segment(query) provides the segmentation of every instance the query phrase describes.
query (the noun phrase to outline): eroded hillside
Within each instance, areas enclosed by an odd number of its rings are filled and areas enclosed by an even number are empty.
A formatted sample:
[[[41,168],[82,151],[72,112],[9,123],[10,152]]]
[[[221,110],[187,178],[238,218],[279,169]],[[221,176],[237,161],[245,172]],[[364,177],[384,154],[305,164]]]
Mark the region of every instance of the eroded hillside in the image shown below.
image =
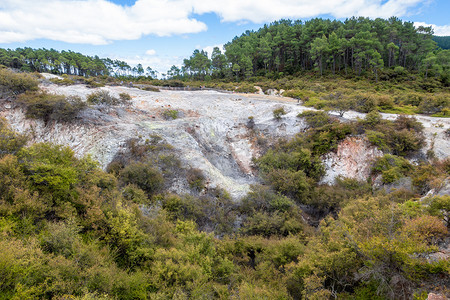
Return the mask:
[[[131,97],[130,105],[114,106],[99,105],[89,107],[78,114],[76,121],[71,123],[51,122],[46,124],[40,120],[26,119],[23,110],[11,102],[2,102],[1,113],[17,131],[31,135],[31,142],[49,141],[58,144],[70,146],[79,157],[89,154],[104,168],[112,161],[117,153],[126,147],[126,142],[133,137],[143,140],[156,135],[172,145],[184,165],[202,170],[206,176],[208,187],[222,187],[238,198],[246,194],[249,189],[249,185],[257,182],[256,171],[253,167],[252,158],[257,158],[271,142],[279,138],[289,137],[303,131],[308,125],[296,115],[309,108],[300,105],[294,99],[256,94],[235,94],[207,90],[201,91],[169,91],[153,92],[122,86],[110,86],[93,89],[82,85],[60,86],[46,82],[40,85],[41,89],[50,93],[79,96],[84,99],[96,90],[106,91],[117,98],[120,93],[128,93]],[[337,151],[323,157],[326,168],[326,174],[322,182],[331,184],[338,175],[364,180],[369,175],[371,162],[382,153],[361,137],[351,137],[341,142]],[[450,154],[450,141],[445,131],[450,127],[450,119],[419,116],[416,118],[423,124],[427,145],[423,150],[424,155],[431,146],[437,158],[442,159]],[[364,117],[364,113],[346,112],[342,121]],[[278,120],[274,118],[273,111],[282,106],[287,113]],[[178,184],[171,188],[178,193],[187,192],[182,185]],[[395,119],[397,115],[383,114],[384,118]],[[170,116],[170,111],[176,112],[175,119]]]

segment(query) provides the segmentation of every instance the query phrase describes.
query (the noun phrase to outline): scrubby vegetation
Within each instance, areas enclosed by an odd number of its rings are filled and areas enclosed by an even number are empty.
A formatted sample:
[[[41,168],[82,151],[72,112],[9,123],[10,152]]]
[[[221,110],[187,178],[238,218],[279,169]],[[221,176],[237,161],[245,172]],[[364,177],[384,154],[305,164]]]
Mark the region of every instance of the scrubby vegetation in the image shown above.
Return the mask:
[[[127,94],[123,94],[119,95],[119,98],[112,96],[109,92],[100,90],[90,94],[87,97],[87,103],[95,105],[113,105],[111,106],[128,104],[130,102],[131,98],[128,94],[128,97]]]
[[[148,69],[146,78],[142,65],[132,69],[123,62],[84,56],[78,53],[39,49],[0,50],[0,62],[15,69],[69,74],[51,81],[57,84],[84,83],[93,88],[118,82],[133,76],[143,89],[164,85],[175,87],[211,87],[238,92],[256,92],[255,88],[285,90],[284,95],[301,100],[304,104],[324,111],[306,111],[298,115],[299,120],[307,124],[306,130],[291,138],[267,143],[265,152],[254,162],[261,180],[241,201],[234,201],[224,189],[211,186],[201,170],[183,166],[176,151],[158,135],[132,137],[103,172],[90,157],[78,158],[69,148],[48,143],[27,144],[27,136],[13,131],[5,119],[0,119],[0,299],[386,299],[423,299],[430,290],[449,296],[450,262],[432,255],[449,239],[450,219],[450,196],[433,193],[424,197],[431,189],[440,190],[450,176],[450,160],[437,161],[430,152],[426,157],[419,151],[424,145],[423,127],[417,120],[404,114],[422,113],[437,116],[449,116],[448,52],[434,48],[429,28],[413,29],[412,24],[395,18],[374,20],[352,18],[344,22],[315,19],[304,23],[280,21],[253,32],[248,32],[227,44],[225,55],[215,48],[211,61],[203,51],[197,51],[185,61],[183,70],[171,69],[168,80],[156,81],[154,70]],[[2,68],[0,72],[0,98],[22,106],[28,118],[41,119],[45,122],[72,122],[87,104],[79,98],[37,92],[36,76]],[[365,182],[338,177],[332,185],[320,184],[325,172],[321,156],[337,149],[339,142],[351,136],[364,138],[385,153],[373,162],[371,177]],[[87,105],[129,105],[132,97],[124,92],[117,97],[101,90],[88,95]],[[364,119],[343,122],[325,112],[330,109],[341,117],[350,109],[367,113]],[[393,121],[382,120],[380,112],[404,113]],[[165,110],[160,113],[167,119],[177,119],[179,111]],[[280,120],[287,112],[281,107],[273,111],[274,118]],[[254,117],[249,117],[246,126],[256,132]]]
[[[38,88],[38,82],[36,78],[29,74],[20,73],[16,73],[8,69],[0,68],[0,97],[5,98],[3,97],[8,97],[15,96],[21,93],[28,91],[36,91]]]
[[[161,113],[164,119],[169,120],[173,120],[177,119],[179,115],[179,111],[171,109],[166,109]]]
[[[170,168],[164,158],[173,151],[157,136],[129,141],[129,150],[115,160],[131,162],[108,173],[102,172],[90,158],[77,159],[70,149],[45,143],[24,147],[26,138],[14,133],[2,120],[0,142],[1,147],[0,164],[0,250],[1,298],[17,298],[132,299],[185,297],[190,298],[266,298],[270,299],[349,298],[379,299],[392,298],[410,298],[433,289],[448,294],[445,283],[448,279],[449,265],[446,260],[428,261],[425,255],[436,250],[440,240],[448,234],[449,196],[433,197],[419,202],[413,193],[409,197],[397,192],[386,195],[375,193],[366,184],[347,179],[339,179],[334,187],[318,186],[314,184],[323,172],[315,156],[314,143],[305,144],[297,140],[277,146],[292,149],[285,154],[271,150],[259,162],[260,168],[268,175],[277,163],[277,175],[284,176],[282,182],[271,180],[276,190],[268,186],[255,186],[240,204],[232,202],[226,192],[219,189],[211,189],[201,196],[171,194],[164,189],[164,181],[170,180]],[[449,175],[449,164],[416,167],[403,163],[401,158],[386,156],[376,164],[374,170],[384,172],[398,167],[400,176],[412,176],[419,186]],[[339,208],[323,219],[316,230],[304,220],[307,215],[299,204],[306,190],[310,207],[325,206],[334,201]],[[204,189],[203,176],[198,170],[189,169],[187,179],[194,190]],[[390,159],[397,159],[399,163],[390,164]],[[277,160],[268,158],[277,154]],[[312,126],[312,131],[322,127]],[[241,225],[235,226],[238,218]]]
[[[47,123],[51,121],[72,122],[76,119],[77,114],[87,106],[85,102],[80,97],[72,96],[67,97],[62,95],[55,95],[42,92],[35,93],[35,92],[23,93],[18,97],[17,102],[24,106],[27,118],[40,119]]]

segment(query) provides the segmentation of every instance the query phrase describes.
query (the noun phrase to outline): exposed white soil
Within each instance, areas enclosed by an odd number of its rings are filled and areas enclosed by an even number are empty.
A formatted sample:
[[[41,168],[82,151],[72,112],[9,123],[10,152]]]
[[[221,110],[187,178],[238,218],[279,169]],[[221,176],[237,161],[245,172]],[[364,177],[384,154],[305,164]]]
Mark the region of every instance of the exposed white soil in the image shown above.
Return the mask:
[[[6,118],[15,130],[29,133],[33,142],[47,141],[71,147],[79,157],[89,154],[104,168],[110,163],[116,153],[123,148],[127,139],[140,136],[144,138],[155,134],[160,136],[175,148],[182,162],[188,166],[201,169],[205,174],[211,187],[219,186],[227,190],[235,199],[245,195],[249,189],[249,185],[257,182],[251,159],[260,155],[262,141],[266,138],[272,141],[281,137],[290,137],[304,130],[307,126],[301,119],[297,118],[297,114],[310,108],[299,105],[295,99],[257,94],[237,94],[212,91],[170,91],[152,92],[120,86],[111,86],[94,89],[88,88],[84,85],[62,86],[47,83],[40,87],[47,92],[68,95],[77,95],[85,99],[91,93],[97,90],[105,90],[117,97],[121,93],[129,93],[132,98],[131,105],[111,108],[99,106],[84,110],[72,124],[52,123],[45,125],[42,121],[26,119],[22,110],[7,102],[0,102],[0,115]],[[327,174],[322,182],[331,184],[338,175],[363,179],[367,178],[371,161],[382,153],[362,139],[353,137],[342,142],[337,152],[324,157]],[[428,145],[424,152],[432,145],[437,158],[446,158],[450,151],[450,141],[445,135],[445,131],[450,125],[449,119],[416,116],[424,124]],[[168,109],[177,110],[180,116],[174,120],[165,120],[161,113]],[[273,118],[273,110],[281,106],[288,112],[279,122]],[[353,112],[345,112],[344,119],[364,118],[364,114]],[[254,126],[248,126],[249,116],[253,116]],[[394,119],[395,115],[383,114],[383,118]]]

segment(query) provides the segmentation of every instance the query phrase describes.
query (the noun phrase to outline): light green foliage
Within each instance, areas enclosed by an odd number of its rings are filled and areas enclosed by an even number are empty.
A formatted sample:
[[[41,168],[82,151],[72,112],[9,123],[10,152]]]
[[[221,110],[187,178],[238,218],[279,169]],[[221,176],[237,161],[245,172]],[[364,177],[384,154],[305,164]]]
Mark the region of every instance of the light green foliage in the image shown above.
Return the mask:
[[[168,110],[164,110],[162,113],[163,118],[167,120],[174,120],[178,118],[179,112],[177,110],[167,109]]]
[[[411,165],[406,159],[394,155],[386,154],[375,162],[372,172],[381,173],[383,182],[386,183],[392,183],[403,177],[407,176],[412,169]]]
[[[7,154],[14,154],[18,151],[25,145],[27,141],[27,137],[12,130],[8,123],[6,119],[0,117],[0,157],[1,157]]]
[[[149,244],[148,238],[138,226],[138,218],[137,213],[130,208],[125,206],[119,202],[115,210],[108,213],[106,217],[107,227],[107,232],[105,238],[107,243],[116,254],[116,262],[123,267],[133,268],[141,264],[146,260],[150,258],[153,252]]]
[[[64,194],[70,191],[74,185],[78,182],[78,174],[77,170],[74,166],[77,160],[74,156],[74,152],[70,148],[43,143],[39,143],[27,148],[22,149],[18,154],[25,174],[27,174],[32,183],[33,188],[46,193],[50,193],[54,195],[60,194]]]
[[[16,73],[7,69],[0,69],[0,96],[10,96],[15,95],[29,91],[36,91],[38,88],[38,81],[32,76],[28,74],[24,73]]]

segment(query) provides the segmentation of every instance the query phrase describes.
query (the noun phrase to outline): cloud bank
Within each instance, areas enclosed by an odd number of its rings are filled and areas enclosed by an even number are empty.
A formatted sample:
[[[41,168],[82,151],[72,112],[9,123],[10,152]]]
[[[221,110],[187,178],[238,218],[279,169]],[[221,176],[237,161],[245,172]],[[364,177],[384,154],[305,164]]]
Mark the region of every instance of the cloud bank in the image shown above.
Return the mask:
[[[198,33],[207,30],[206,24],[194,18],[193,14],[215,13],[225,22],[240,22],[247,21],[256,23],[269,22],[283,18],[308,18],[326,14],[339,18],[354,16],[380,17],[387,18],[391,16],[403,16],[426,0],[333,0],[227,0],[226,2],[209,0],[137,0],[133,6],[121,6],[105,0],[0,0],[0,43],[22,42],[40,38],[66,42],[99,45],[107,44],[117,40],[136,40],[146,35],[167,36],[182,34]]]
[[[430,26],[432,27],[434,31],[434,35],[441,36],[450,36],[450,25],[438,26],[438,25],[423,23],[425,22],[415,22],[414,25],[416,28],[420,26],[428,27]]]

